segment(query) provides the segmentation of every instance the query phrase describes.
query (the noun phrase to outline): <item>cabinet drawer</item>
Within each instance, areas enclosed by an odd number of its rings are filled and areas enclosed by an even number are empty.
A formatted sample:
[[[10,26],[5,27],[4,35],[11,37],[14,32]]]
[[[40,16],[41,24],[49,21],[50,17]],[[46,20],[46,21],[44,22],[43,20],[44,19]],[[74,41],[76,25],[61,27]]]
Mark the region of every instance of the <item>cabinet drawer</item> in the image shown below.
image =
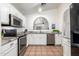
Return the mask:
[[[6,52],[4,56],[17,56],[17,47],[15,47]]]
[[[67,46],[71,46],[71,42],[70,39],[68,39],[64,38],[63,40],[63,44],[66,44]]]
[[[2,54],[3,53],[9,49],[14,48],[16,45],[17,47],[17,40],[13,41],[7,44],[2,46],[1,49]]]
[[[7,55],[10,56],[14,55],[15,57],[14,53],[17,55],[17,47],[12,47],[14,48],[11,48],[7,50],[2,53],[1,52],[2,56],[7,56]],[[14,51],[16,52],[12,52],[13,51]],[[9,54],[10,55],[8,55],[8,54]]]
[[[63,52],[64,56],[70,56],[71,54],[71,47],[65,44],[64,44],[63,48]]]

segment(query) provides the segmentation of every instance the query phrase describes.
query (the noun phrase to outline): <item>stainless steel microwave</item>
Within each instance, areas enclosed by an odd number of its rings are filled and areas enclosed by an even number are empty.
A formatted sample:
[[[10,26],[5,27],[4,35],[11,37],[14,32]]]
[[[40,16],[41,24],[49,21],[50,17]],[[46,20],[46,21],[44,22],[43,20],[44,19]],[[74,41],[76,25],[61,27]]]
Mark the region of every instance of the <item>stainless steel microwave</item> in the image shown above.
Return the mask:
[[[9,14],[9,22],[11,26],[18,27],[22,27],[22,23],[23,23],[21,19],[11,14]]]

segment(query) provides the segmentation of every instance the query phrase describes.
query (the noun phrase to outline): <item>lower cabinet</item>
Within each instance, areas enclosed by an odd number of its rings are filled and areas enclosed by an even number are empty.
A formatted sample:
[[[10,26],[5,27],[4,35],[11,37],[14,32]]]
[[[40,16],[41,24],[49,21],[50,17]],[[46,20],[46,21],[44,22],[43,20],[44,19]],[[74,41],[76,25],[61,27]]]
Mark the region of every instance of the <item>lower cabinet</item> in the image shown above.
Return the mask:
[[[1,52],[2,56],[17,56],[17,40],[15,40],[2,46],[1,49],[2,51]]]
[[[7,52],[8,53],[4,55],[7,56],[17,56],[17,51],[16,53],[17,49],[16,48],[18,47],[16,47],[14,48]]]
[[[46,34],[28,34],[27,37],[27,43],[30,45],[46,45],[47,41],[46,42],[47,37]]]
[[[64,39],[63,42],[63,55],[66,56],[71,56],[71,48],[70,41],[67,40],[69,39]]]
[[[63,48],[63,52],[64,56],[71,56],[71,47],[65,44],[64,44]]]
[[[60,34],[55,34],[55,45],[61,45],[62,35]]]

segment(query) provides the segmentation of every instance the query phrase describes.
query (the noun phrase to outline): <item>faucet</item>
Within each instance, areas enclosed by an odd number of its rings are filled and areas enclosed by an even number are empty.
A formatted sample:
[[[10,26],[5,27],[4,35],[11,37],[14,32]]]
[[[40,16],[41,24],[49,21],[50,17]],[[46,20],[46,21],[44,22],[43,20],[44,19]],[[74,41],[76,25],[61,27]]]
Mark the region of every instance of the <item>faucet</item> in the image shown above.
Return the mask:
[[[41,30],[40,28],[40,32],[41,34]]]
[[[41,34],[41,30],[40,28],[40,32]]]

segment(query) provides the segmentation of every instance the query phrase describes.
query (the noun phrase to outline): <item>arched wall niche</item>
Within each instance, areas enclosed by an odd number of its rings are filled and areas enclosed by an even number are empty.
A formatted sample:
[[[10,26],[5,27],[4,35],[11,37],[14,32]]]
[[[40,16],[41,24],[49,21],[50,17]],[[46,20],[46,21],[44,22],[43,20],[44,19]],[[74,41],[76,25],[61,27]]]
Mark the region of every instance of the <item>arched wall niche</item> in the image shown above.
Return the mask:
[[[47,19],[44,17],[37,17],[34,22],[33,25],[33,29],[36,30],[48,30],[49,29],[49,25]]]

